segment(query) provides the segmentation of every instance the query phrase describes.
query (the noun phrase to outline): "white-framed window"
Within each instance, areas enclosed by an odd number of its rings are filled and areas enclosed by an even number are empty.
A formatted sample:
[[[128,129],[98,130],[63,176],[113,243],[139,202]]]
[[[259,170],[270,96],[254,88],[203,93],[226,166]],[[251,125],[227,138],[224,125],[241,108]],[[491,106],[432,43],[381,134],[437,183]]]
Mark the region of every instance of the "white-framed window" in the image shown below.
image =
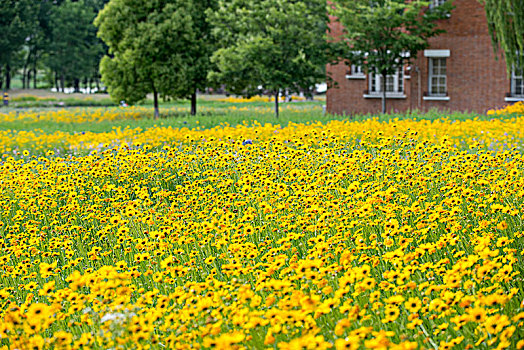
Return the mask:
[[[399,68],[395,74],[389,75],[386,76],[386,93],[395,94],[404,94],[404,83],[403,68]],[[382,94],[382,75],[374,72],[369,74],[369,94]]]
[[[351,75],[356,76],[364,76],[364,71],[362,67],[360,65],[352,64],[350,70],[351,68]]]
[[[451,53],[449,49],[428,49],[424,51],[424,57],[428,57],[428,89],[423,98],[423,100],[441,101],[449,101],[450,97],[447,94],[447,65],[448,61],[447,58],[450,57]]]
[[[511,76],[511,97],[522,98],[524,98],[524,69],[518,69],[514,68],[512,71]]]
[[[429,96],[447,96],[447,78],[446,57],[429,57],[428,61],[428,92]]]
[[[445,0],[431,0],[429,7],[432,8],[434,8],[444,4],[447,1]]]
[[[350,70],[346,76],[347,79],[365,79],[365,76],[366,78],[363,68],[359,65],[353,64],[350,66]]]

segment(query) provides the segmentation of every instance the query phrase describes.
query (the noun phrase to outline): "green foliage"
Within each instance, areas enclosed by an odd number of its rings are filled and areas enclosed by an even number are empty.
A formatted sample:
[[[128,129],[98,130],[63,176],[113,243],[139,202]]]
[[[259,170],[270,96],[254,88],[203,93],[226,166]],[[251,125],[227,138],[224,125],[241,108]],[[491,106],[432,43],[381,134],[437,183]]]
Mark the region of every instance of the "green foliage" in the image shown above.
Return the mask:
[[[524,0],[479,0],[485,7],[489,30],[490,30],[495,51],[500,47],[504,53],[508,74],[515,67],[524,68],[524,60],[522,57],[524,54]]]
[[[53,73],[51,81],[60,78],[63,83],[74,83],[75,88],[79,86],[80,80],[97,77],[99,61],[106,49],[96,35],[96,29],[92,23],[96,14],[107,0],[18,0],[0,2],[0,55],[0,69],[4,71],[2,75],[7,81],[20,70],[24,88],[29,86],[30,77],[33,77],[33,84],[36,89],[36,75],[44,68]]]
[[[92,23],[95,17],[96,13],[93,8],[87,7],[83,1],[73,2],[75,1],[67,0],[60,5],[54,8],[51,24],[52,29],[48,60],[48,65],[62,79],[72,80],[93,74],[93,67],[98,66],[98,61],[101,55],[102,48],[101,43],[96,41],[96,32]]]
[[[427,39],[443,32],[437,25],[436,21],[446,18],[452,8],[451,1],[446,2],[442,5],[428,10],[429,1],[389,0],[332,0],[331,12],[344,27],[344,34],[342,42],[345,48],[344,59],[354,64],[360,65],[368,72],[377,72],[383,76],[382,80],[385,85],[385,76],[393,74],[405,64],[416,57],[418,52],[428,47]],[[383,114],[385,111],[385,96],[383,96]]]
[[[5,69],[8,73],[20,60],[20,51],[24,44],[26,39],[29,35],[34,27],[34,23],[37,13],[32,0],[2,0],[0,3],[0,73]],[[6,82],[7,86],[10,83]]]
[[[197,88],[205,85],[209,57],[208,36],[203,35],[207,29],[204,18],[201,14],[211,1],[196,2],[185,0],[151,0],[111,0],[99,14],[95,22],[99,29],[99,36],[108,45],[110,55],[103,58],[101,64],[102,78],[114,100],[124,99],[130,103],[135,103],[146,98],[148,93],[153,93],[155,100],[155,113],[158,117],[158,96],[166,98],[185,98],[195,93]]]
[[[31,30],[36,13],[31,5],[32,1],[30,0],[6,0],[0,2],[0,64],[8,64],[13,55],[16,51],[20,50]]]
[[[45,0],[39,0],[32,3],[36,11],[36,17],[31,28],[31,32],[26,39],[25,61],[22,73],[23,88],[29,87],[29,78],[32,72],[33,82],[33,88],[37,87],[37,81],[36,77],[39,63],[41,63],[41,58],[49,52],[53,28],[52,24],[54,9],[53,3]]]
[[[298,1],[284,0],[236,0],[232,1],[220,0],[217,12],[207,11],[214,28],[215,37],[220,38],[220,47],[213,55],[212,62],[216,64],[216,69],[209,74],[210,80],[218,85],[224,84],[230,92],[248,97],[260,93],[259,87],[276,95],[285,89],[294,92],[310,89],[316,83],[325,79],[325,68],[328,46],[326,39],[328,17],[325,0]],[[278,116],[278,106],[276,112]]]
[[[218,0],[193,0],[189,9],[191,16],[193,25],[194,39],[192,43],[187,49],[190,53],[193,60],[188,68],[190,77],[195,89],[206,89],[208,84],[207,76],[211,66],[210,58],[216,48],[216,42],[212,35],[212,25],[208,20],[206,15],[207,11],[216,11]]]

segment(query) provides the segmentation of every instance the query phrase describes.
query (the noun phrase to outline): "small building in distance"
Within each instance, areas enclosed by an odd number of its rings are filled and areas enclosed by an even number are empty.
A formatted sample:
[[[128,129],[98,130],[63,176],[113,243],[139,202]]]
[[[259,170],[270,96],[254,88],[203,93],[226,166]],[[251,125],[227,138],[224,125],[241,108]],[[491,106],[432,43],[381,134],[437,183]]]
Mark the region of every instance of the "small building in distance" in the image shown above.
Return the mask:
[[[431,109],[484,112],[490,109],[501,107],[510,103],[524,100],[524,87],[523,72],[515,71],[508,77],[504,60],[500,54],[497,60],[493,49],[483,6],[476,0],[453,0],[454,8],[449,19],[438,24],[447,32],[429,39],[429,48],[423,52],[419,52],[416,59],[395,74],[386,78],[387,111],[427,110]],[[380,75],[364,73],[359,66],[340,64],[327,66],[328,75],[337,83],[327,91],[327,111],[334,114],[355,114],[376,113],[381,110],[382,83]],[[342,26],[338,23],[333,21],[330,25],[332,35],[336,37],[342,35]],[[438,6],[447,0],[432,0],[432,6]]]

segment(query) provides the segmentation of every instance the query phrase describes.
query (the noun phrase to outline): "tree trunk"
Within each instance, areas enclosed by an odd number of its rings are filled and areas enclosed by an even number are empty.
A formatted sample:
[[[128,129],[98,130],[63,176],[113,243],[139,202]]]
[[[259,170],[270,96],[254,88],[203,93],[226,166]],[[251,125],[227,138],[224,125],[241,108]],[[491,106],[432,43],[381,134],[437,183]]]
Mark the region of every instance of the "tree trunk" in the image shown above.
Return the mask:
[[[60,84],[61,92],[64,93],[65,91],[65,78],[64,74],[61,74],[60,79]]]
[[[38,50],[35,49],[34,58],[32,67],[33,73],[33,89],[37,89],[37,74],[38,54]]]
[[[73,81],[74,88],[74,92],[76,93],[80,93],[80,80],[79,78],[75,78]]]
[[[23,89],[29,88],[30,80],[30,69],[29,67],[31,59],[31,51],[30,51],[27,56],[23,66],[22,75],[22,83]]]
[[[35,65],[35,68],[33,70],[33,88],[36,89],[37,89],[37,70]]]
[[[190,114],[191,116],[195,116],[197,112],[197,97],[196,90],[192,93],[191,98],[191,109]]]
[[[58,78],[58,74],[55,70],[55,77],[54,75],[55,84],[56,92],[59,92],[59,85]]]
[[[158,98],[158,94],[156,90],[157,89],[153,89],[154,101],[154,117],[155,119],[159,118],[159,111]]]
[[[28,89],[30,88],[30,84],[32,79],[32,71],[30,68],[27,72],[27,76],[26,83]]]
[[[275,93],[275,117],[278,118],[279,116],[279,89],[277,89]]]
[[[11,78],[11,69],[10,65],[8,65],[6,66],[5,79],[5,89],[6,91],[10,90]]]
[[[29,73],[27,71],[27,67],[24,65],[22,73],[22,88],[25,89],[26,89],[26,82],[29,75]]]
[[[97,92],[100,92],[100,82],[98,76],[97,76],[95,80],[95,81]]]
[[[382,98],[382,114],[385,114],[386,112],[386,74],[382,73],[382,93],[383,91]]]

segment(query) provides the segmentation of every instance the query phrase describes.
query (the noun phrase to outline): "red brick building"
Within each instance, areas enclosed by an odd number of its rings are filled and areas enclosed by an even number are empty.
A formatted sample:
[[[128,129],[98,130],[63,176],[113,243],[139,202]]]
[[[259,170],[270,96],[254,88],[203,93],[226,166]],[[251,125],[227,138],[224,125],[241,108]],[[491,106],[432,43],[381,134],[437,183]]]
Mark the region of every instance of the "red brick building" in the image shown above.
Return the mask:
[[[446,110],[473,111],[481,112],[524,99],[524,81],[521,72],[514,72],[508,77],[504,60],[500,57],[496,60],[488,30],[484,7],[476,0],[452,0],[455,7],[449,19],[440,24],[447,32],[429,40],[429,49],[418,53],[417,57],[412,63],[392,76],[388,76],[386,82],[387,110],[403,111],[416,109],[425,110],[434,108]],[[363,73],[360,67],[350,66],[341,63],[337,65],[327,67],[328,74],[339,84],[327,90],[327,109],[329,113],[342,114],[378,113],[381,109],[381,89],[380,76]],[[342,34],[341,24],[331,22],[331,30],[334,37]],[[433,0],[434,6],[438,6],[444,0]]]

